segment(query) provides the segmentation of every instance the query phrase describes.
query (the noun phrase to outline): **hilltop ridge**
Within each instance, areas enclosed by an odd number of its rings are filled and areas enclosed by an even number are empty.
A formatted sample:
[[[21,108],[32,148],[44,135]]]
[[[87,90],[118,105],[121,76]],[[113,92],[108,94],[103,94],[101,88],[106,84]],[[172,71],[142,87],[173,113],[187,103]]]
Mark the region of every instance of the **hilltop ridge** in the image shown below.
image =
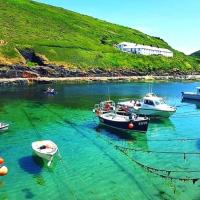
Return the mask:
[[[195,52],[194,52],[190,55],[198,58],[200,58],[200,50]]]

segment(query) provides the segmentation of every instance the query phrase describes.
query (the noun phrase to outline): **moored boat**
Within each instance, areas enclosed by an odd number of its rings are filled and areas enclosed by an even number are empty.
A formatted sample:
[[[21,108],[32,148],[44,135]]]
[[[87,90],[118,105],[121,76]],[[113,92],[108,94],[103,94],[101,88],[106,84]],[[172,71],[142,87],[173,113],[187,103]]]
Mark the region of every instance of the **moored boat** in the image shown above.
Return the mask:
[[[2,122],[0,122],[0,131],[4,131],[8,130],[9,126],[9,124]]]
[[[126,115],[118,114],[114,112],[110,112],[106,113],[102,113],[98,115],[100,123],[106,126],[124,131],[132,132],[133,131],[137,131],[146,132],[148,128],[149,120],[149,118],[147,117],[140,117],[136,115],[132,114]]]
[[[52,161],[54,157],[58,151],[58,148],[56,144],[50,140],[45,140],[41,141],[36,141],[32,143],[32,148],[35,153],[35,154],[44,159],[48,161],[48,166],[50,166]]]
[[[148,93],[139,101],[132,100],[128,101],[121,102],[117,103],[122,106],[126,106],[130,108],[131,108],[132,112],[137,114],[146,116],[155,117],[168,118],[176,112],[176,107],[171,106],[165,103],[164,99],[161,97],[159,97],[152,93]]]
[[[182,92],[182,99],[187,99],[196,100],[200,100],[200,87],[196,87],[196,92]]]
[[[49,88],[45,91],[44,92],[45,94],[50,95],[56,95],[57,94],[56,90],[52,88]]]

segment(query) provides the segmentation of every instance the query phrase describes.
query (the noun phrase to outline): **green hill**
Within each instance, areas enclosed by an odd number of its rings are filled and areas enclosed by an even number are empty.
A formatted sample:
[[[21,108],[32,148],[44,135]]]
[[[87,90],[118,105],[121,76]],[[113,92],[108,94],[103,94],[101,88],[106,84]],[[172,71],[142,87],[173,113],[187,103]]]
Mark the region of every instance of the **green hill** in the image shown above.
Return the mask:
[[[193,56],[199,58],[200,58],[200,50],[198,51],[197,51],[191,54],[191,56]]]
[[[69,67],[85,69],[93,68],[112,69],[112,68],[145,70],[151,71],[156,70],[160,70],[171,71],[172,69],[182,71],[199,70],[199,62],[193,57],[187,56],[171,48],[166,42],[159,38],[150,36],[134,29],[113,24],[87,16],[63,9],[27,0],[0,0],[0,39],[2,44],[0,44],[0,63],[25,63],[30,66],[35,64],[25,60],[22,55],[26,55],[26,52],[34,52],[34,54],[42,56],[47,63],[52,63]],[[167,58],[160,56],[150,56],[134,55],[123,53],[116,49],[114,45],[122,41],[126,41],[155,46],[171,49],[174,53],[174,58]]]

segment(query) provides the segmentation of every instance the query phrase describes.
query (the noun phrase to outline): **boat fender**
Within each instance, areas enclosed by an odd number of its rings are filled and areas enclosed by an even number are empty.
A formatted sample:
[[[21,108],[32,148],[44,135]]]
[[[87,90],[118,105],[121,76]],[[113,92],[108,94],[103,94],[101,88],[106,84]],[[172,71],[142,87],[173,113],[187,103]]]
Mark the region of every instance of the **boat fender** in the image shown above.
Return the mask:
[[[129,129],[133,129],[134,128],[134,124],[133,123],[129,123],[128,126]]]
[[[1,168],[0,166],[0,176],[4,176],[7,175],[8,171],[8,168],[6,166],[2,166]]]
[[[98,117],[101,113],[99,109],[98,108],[95,112]]]
[[[3,164],[4,162],[4,160],[1,156],[0,158],[0,164]]]

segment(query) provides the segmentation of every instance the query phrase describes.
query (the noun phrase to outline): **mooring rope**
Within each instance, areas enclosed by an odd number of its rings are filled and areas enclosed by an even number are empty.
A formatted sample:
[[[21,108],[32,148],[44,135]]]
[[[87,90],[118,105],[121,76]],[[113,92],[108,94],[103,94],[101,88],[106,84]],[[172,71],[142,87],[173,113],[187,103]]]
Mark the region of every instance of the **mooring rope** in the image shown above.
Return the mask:
[[[170,176],[171,173],[200,173],[200,170],[178,170],[164,169],[160,169],[149,166],[146,165],[132,158],[128,155],[128,150],[121,148],[120,149],[118,145],[117,147],[114,143],[109,140],[104,139],[102,136],[101,139],[102,139],[113,146],[116,150],[118,150],[126,156],[128,157],[128,159],[135,163],[149,172],[156,175],[160,176],[160,177],[172,180],[177,180],[186,182],[187,181],[192,181],[194,185],[198,180],[199,182],[200,178],[200,177],[191,178],[187,177],[178,177]],[[166,173],[166,175],[160,174],[155,172],[159,172]]]
[[[190,104],[185,104],[181,105],[177,105],[175,106],[176,108],[183,107],[190,107],[192,105]]]
[[[21,110],[22,110],[28,120],[32,127],[34,131],[40,140],[42,138],[41,135],[37,129],[37,128],[33,122],[32,121],[30,117],[26,111],[24,111],[26,110],[22,108]]]
[[[67,123],[78,132],[81,132],[76,129],[76,124],[71,122],[72,121],[67,120],[64,118],[63,117],[63,116],[54,111],[53,111],[46,106],[40,103],[40,102],[36,102],[48,111],[55,116],[57,116],[57,118],[58,118],[63,122],[58,121],[56,121],[62,125],[66,125],[66,123]],[[64,169],[67,174],[68,168],[66,166],[65,161],[64,163],[63,159],[61,159],[61,162]],[[84,180],[79,176],[79,180],[84,184]],[[95,192],[93,191],[89,190],[91,191],[89,192]],[[92,198],[87,198],[90,199]],[[76,199],[78,199],[77,197]]]
[[[26,111],[26,110],[22,108],[21,110],[23,111],[28,120],[32,127],[39,139],[42,139],[42,137],[38,130],[37,129],[37,128],[33,122],[30,116]],[[57,188],[59,192],[59,196],[62,197],[60,188],[59,187],[56,180],[55,181],[55,177],[52,175],[55,173],[51,174],[52,177]],[[67,187],[69,191],[74,197],[76,200],[79,198],[75,197],[75,193],[67,186]]]
[[[139,166],[151,173],[155,175],[159,176],[162,178],[173,180],[176,180],[186,182],[192,181],[194,185],[198,180],[199,182],[200,178],[200,177],[191,178],[189,177],[178,177],[170,176],[171,173],[200,173],[200,171],[196,170],[178,170],[164,169],[160,169],[148,166],[132,158],[128,155],[128,150],[124,149],[116,148],[116,145],[112,142],[109,140],[105,140],[102,136],[98,137],[100,138],[106,142],[107,143],[111,145],[117,150],[125,155],[130,160],[135,163]],[[65,119],[64,122],[69,122],[69,126],[70,124],[73,128],[77,129],[75,124],[70,121]],[[63,120],[63,117],[62,117],[57,113],[53,111],[52,111],[44,106],[50,112],[56,115]],[[164,174],[160,174],[157,172],[166,173]],[[87,137],[84,133],[84,137],[85,137],[89,138]],[[79,131],[79,133],[80,133],[82,134],[83,133]],[[182,152],[181,152],[182,154],[184,153]],[[194,153],[196,153],[195,151]]]
[[[163,178],[169,179],[172,180],[177,180],[186,182],[187,181],[192,181],[194,185],[198,180],[199,182],[200,178],[200,177],[191,178],[187,177],[178,177],[170,176],[171,173],[200,173],[200,171],[196,170],[176,170],[164,169],[160,169],[148,166],[132,158],[130,158],[130,157],[126,151],[119,149],[117,149],[121,152],[126,156],[128,157],[128,159],[140,166],[149,172],[155,175],[157,175]],[[156,172],[159,172],[166,173],[166,175],[164,174],[160,174]]]
[[[197,117],[200,117],[200,114],[189,115],[187,114],[188,115],[184,114],[186,115],[176,116],[172,116],[171,118],[177,119],[181,118],[179,119],[184,118],[189,116],[195,118]]]
[[[186,155],[200,155],[200,152],[182,152],[176,151],[178,152],[172,151],[159,151],[147,150],[137,149],[128,147],[124,147],[117,145],[113,145],[117,148],[121,148],[121,149],[133,151],[138,152],[148,153],[163,154],[180,154],[184,156],[184,159],[186,159]]]
[[[178,141],[183,142],[192,141],[196,141],[200,140],[200,138],[179,138],[175,139],[147,139],[149,140],[145,139],[137,139],[137,141],[150,142],[167,142]]]
[[[101,149],[100,145],[97,144],[86,135],[85,134],[84,132],[78,129],[77,130],[77,125],[74,123],[70,121],[65,119],[59,114],[54,111],[53,111],[45,106],[43,105],[41,105],[45,108],[51,113],[55,115],[62,120],[64,122],[63,124],[62,122],[59,124],[65,125],[64,123],[65,123],[69,124],[70,126],[85,138],[89,140],[91,143],[95,145],[102,150],[102,147]],[[104,153],[107,154],[112,161],[113,159],[113,158],[109,156],[106,151],[103,150]],[[149,196],[144,193],[144,190],[143,192],[146,197],[146,198],[150,200]]]

